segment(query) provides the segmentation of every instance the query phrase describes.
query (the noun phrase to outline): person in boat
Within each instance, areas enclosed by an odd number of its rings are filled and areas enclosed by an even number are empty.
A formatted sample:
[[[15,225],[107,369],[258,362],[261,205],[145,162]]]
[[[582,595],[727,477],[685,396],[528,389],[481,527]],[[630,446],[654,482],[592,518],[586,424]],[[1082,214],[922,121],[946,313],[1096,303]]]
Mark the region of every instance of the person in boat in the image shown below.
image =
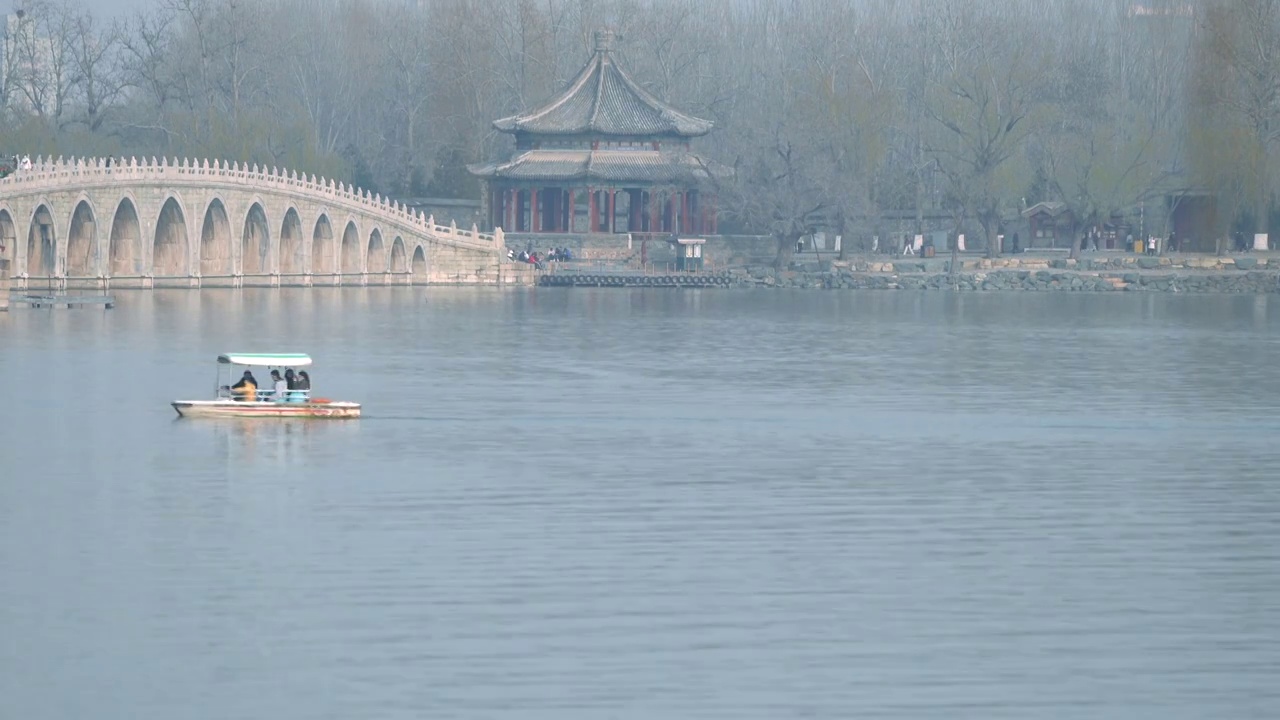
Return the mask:
[[[278,369],[273,369],[270,373],[272,381],[272,390],[270,399],[281,403],[287,399],[288,391],[288,384],[282,377]]]
[[[251,372],[246,370],[240,380],[235,384],[231,386],[231,393],[234,399],[246,402],[252,402],[256,400],[257,383]]]
[[[286,370],[284,377],[288,389],[287,400],[291,402],[301,402],[305,401],[305,393],[301,391],[299,385],[300,381],[294,370],[290,368]]]
[[[304,402],[308,402],[311,388],[311,382],[307,371],[299,371],[295,383],[295,390],[297,393],[299,401]]]

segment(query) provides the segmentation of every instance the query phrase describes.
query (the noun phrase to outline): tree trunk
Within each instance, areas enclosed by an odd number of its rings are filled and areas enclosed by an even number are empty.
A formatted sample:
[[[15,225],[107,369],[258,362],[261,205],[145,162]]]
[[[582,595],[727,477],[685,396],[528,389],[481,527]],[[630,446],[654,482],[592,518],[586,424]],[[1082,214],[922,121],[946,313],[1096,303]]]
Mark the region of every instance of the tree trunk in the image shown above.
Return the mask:
[[[774,264],[775,269],[780,271],[788,269],[795,252],[796,244],[803,233],[797,232],[789,233],[775,233],[778,242],[777,252]]]
[[[997,237],[998,227],[998,218],[993,212],[987,211],[982,213],[979,219],[985,233],[987,246],[986,255],[987,259],[994,259],[1000,257],[1000,252],[999,241]]]
[[[848,240],[845,236],[845,228],[846,226],[844,212],[840,211],[837,218],[836,236],[840,238],[840,248],[838,258],[841,262],[848,258]]]
[[[959,268],[959,246],[958,233],[952,235],[951,246],[951,255],[948,272],[949,279],[954,280]]]
[[[1270,200],[1268,171],[1266,167],[1267,155],[1265,151],[1267,145],[1263,144],[1264,150],[1261,162],[1257,203],[1255,225],[1256,233],[1268,234],[1268,247],[1270,247],[1269,229],[1270,213]],[[1252,238],[1246,238],[1246,247],[1252,247]]]
[[[1071,239],[1069,258],[1074,260],[1078,260],[1081,254],[1083,242],[1083,235],[1077,232],[1077,226],[1074,222],[1067,226],[1068,235]]]

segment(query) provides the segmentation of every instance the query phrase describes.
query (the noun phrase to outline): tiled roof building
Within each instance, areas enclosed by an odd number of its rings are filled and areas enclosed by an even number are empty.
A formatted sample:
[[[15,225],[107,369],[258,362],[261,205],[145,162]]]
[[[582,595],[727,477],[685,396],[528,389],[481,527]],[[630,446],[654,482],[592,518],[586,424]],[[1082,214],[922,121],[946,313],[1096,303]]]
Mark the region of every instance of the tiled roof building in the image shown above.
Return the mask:
[[[714,198],[704,190],[713,174],[724,175],[726,169],[691,152],[690,140],[712,131],[712,123],[681,112],[640,87],[618,64],[613,54],[615,35],[610,30],[597,31],[595,51],[589,63],[562,92],[535,110],[494,121],[494,128],[515,135],[516,151],[510,160],[470,166],[471,172],[485,179],[490,224],[515,232],[670,232],[707,234],[715,232]]]

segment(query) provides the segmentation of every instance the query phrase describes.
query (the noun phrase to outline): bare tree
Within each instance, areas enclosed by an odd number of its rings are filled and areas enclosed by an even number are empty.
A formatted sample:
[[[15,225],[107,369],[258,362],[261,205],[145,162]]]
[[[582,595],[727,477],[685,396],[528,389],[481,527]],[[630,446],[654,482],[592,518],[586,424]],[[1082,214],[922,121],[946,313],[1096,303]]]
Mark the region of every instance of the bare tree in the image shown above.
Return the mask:
[[[757,7],[732,17],[731,34],[738,44],[733,57],[739,96],[727,115],[731,120],[724,130],[736,148],[733,178],[719,189],[723,212],[746,228],[773,236],[777,242],[776,269],[787,269],[799,239],[828,222],[835,207],[835,190],[830,181],[836,174],[829,148],[821,134],[807,85],[796,78],[804,78],[805,57],[793,51],[791,40],[803,26],[803,16],[789,8]]]
[[[932,5],[935,11],[927,16],[926,37],[932,51],[926,77],[930,81],[923,110],[942,132],[929,145],[956,196],[965,198],[964,206],[972,209],[985,232],[988,257],[996,257],[1001,253],[997,237],[1001,221],[1002,200],[1011,194],[1017,179],[1001,172],[1023,143],[1037,120],[1045,83],[1055,60],[1031,32],[1036,18],[1016,15],[1019,7],[980,5],[948,0]],[[1023,33],[1006,31],[1012,27],[1024,29]]]
[[[34,115],[51,128],[62,129],[66,121],[66,113],[73,90],[74,80],[71,46],[75,30],[75,11],[67,2],[54,2],[50,0],[37,0],[27,5],[27,16],[20,21],[16,39],[18,64],[17,87]]]
[[[1235,184],[1251,198],[1249,211],[1256,232],[1269,233],[1272,187],[1272,158],[1280,137],[1280,0],[1206,0],[1196,39],[1196,57],[1195,94],[1202,117],[1198,119],[1199,167],[1203,178],[1215,184]],[[1222,152],[1209,151],[1228,136],[1247,144],[1243,157],[1236,157],[1235,167],[1242,177],[1230,178],[1232,174],[1212,159],[1225,159]],[[1217,126],[1211,131],[1205,123],[1212,123]]]
[[[82,7],[71,10],[69,19],[72,31],[69,46],[84,123],[92,133],[101,129],[107,113],[119,100],[125,84],[123,61],[121,56],[123,29],[118,23],[102,28],[93,14]]]
[[[279,4],[270,23],[271,31],[281,39],[281,61],[272,77],[281,88],[277,95],[282,108],[305,120],[303,136],[298,139],[298,160],[311,167],[328,165],[322,158],[335,157],[352,133],[353,118],[361,102],[362,89],[374,68],[373,56],[362,47],[351,45],[356,39],[333,29],[347,27],[351,7],[341,7],[334,3],[317,4],[306,0],[289,0]]]
[[[807,72],[800,77],[808,82],[806,103],[812,105],[815,124],[811,131],[830,156],[831,176],[826,179],[831,195],[830,229],[842,237],[840,256],[845,259],[852,244],[846,234],[848,217],[855,216],[868,217],[874,235],[883,236],[882,214],[887,205],[887,188],[891,184],[889,166],[898,125],[904,117],[902,59],[898,43],[900,35],[888,4],[867,2],[854,11],[832,5],[813,5],[802,11],[808,42],[797,48]]]
[[[1092,28],[1066,22],[1073,3],[1047,3],[1045,9],[1063,21],[1051,42],[1055,43],[1056,72],[1046,80],[1046,99],[1053,111],[1035,130],[1031,139],[1032,152],[1053,198],[1067,205],[1062,227],[1071,237],[1071,257],[1078,257],[1084,241],[1083,228],[1100,228],[1113,217],[1123,217],[1136,205],[1155,196],[1177,168],[1169,149],[1176,148],[1177,83],[1167,80],[1179,76],[1185,66],[1186,51],[1167,53],[1163,42],[1177,43],[1177,36],[1154,37],[1144,32],[1132,32],[1135,26],[1118,17],[1117,26],[1130,32],[1101,33]],[[1132,88],[1142,88],[1138,98],[1132,96]],[[1132,76],[1142,72],[1142,82]]]

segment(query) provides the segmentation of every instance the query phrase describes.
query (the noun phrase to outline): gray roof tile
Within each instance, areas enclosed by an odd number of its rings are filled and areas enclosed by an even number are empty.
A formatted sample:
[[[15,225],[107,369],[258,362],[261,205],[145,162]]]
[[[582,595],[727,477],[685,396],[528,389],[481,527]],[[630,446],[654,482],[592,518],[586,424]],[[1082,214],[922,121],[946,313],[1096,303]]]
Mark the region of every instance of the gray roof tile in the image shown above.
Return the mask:
[[[594,134],[629,136],[658,135],[701,136],[712,130],[712,122],[683,113],[657,98],[634,82],[618,64],[612,54],[613,36],[609,31],[596,32],[596,50],[591,60],[565,90],[542,106],[531,111],[498,120],[492,123],[497,130],[511,133],[524,132],[536,134]]]
[[[605,182],[678,183],[686,184],[709,180],[712,174],[722,178],[729,173],[729,168],[691,153],[646,150],[559,150],[537,149],[524,152],[507,161],[468,166],[472,173],[484,177],[517,180],[593,180]]]

